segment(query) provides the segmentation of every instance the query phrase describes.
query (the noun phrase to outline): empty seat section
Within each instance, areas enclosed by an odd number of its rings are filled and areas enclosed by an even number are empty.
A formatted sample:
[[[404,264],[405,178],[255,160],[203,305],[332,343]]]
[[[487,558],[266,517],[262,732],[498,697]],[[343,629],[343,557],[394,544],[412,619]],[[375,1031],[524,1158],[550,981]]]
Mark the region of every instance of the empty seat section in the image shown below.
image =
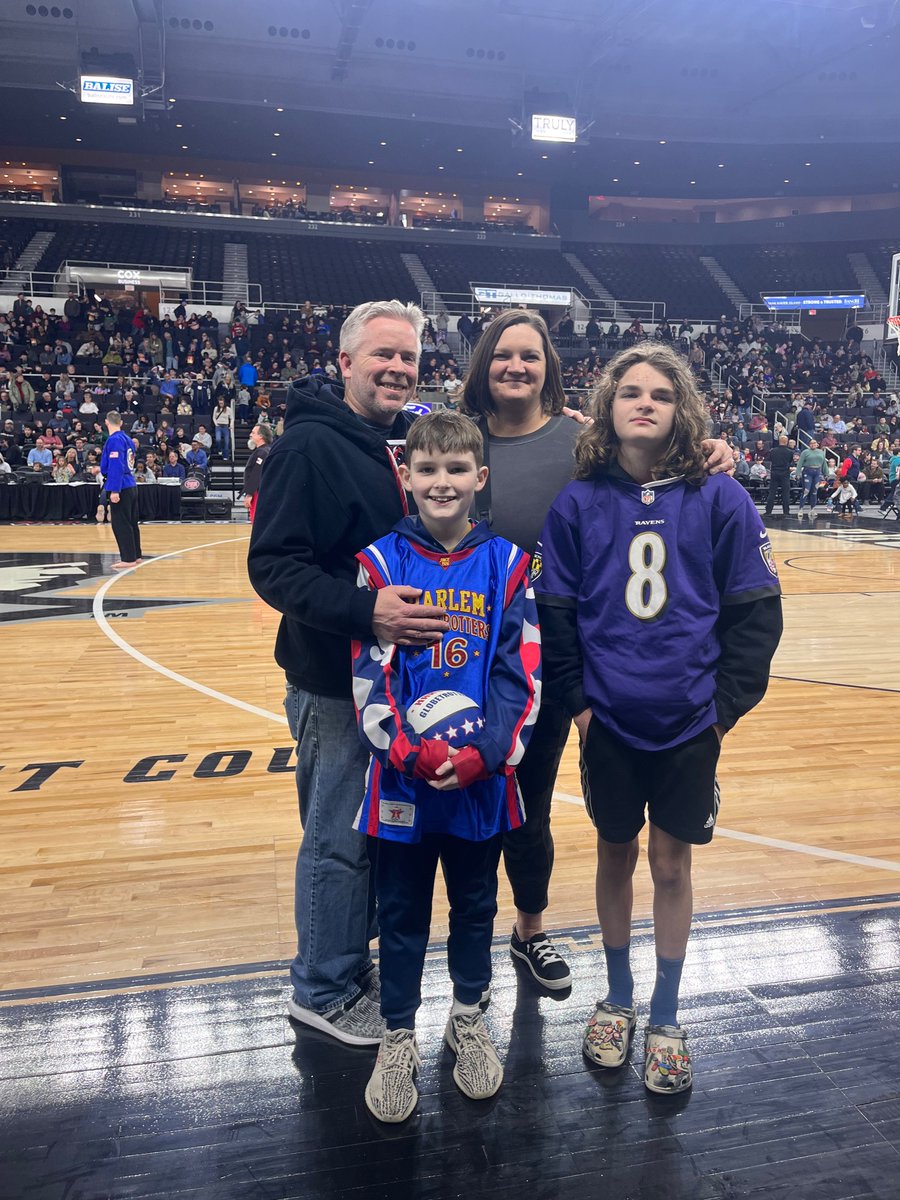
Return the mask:
[[[852,246],[841,243],[804,243],[771,245],[719,246],[710,252],[736,284],[752,303],[758,303],[760,294],[798,291],[817,292],[856,290],[859,286],[847,255]]]
[[[503,284],[514,286],[573,287],[584,293],[586,285],[558,250],[521,249],[517,247],[496,247],[476,245],[424,244],[408,248],[418,254],[438,290],[443,293],[468,293],[472,282]]]
[[[248,235],[242,239],[248,246],[248,271],[251,282],[261,284],[264,301],[298,303],[308,299],[318,302],[355,305],[372,299],[393,298],[415,302],[419,299],[418,291],[404,265],[401,255],[412,248],[404,244],[376,242],[358,239],[281,235],[275,233],[260,236]]]

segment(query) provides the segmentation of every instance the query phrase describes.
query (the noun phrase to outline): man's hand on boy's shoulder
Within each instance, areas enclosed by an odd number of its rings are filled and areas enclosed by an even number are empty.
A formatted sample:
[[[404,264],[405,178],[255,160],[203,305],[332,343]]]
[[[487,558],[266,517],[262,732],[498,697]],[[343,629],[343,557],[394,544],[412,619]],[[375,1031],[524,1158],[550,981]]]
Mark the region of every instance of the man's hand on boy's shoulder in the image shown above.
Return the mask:
[[[380,641],[392,644],[409,645],[424,645],[439,641],[446,629],[447,614],[445,609],[416,603],[422,593],[420,589],[399,585],[392,585],[377,590],[371,630]]]
[[[732,450],[726,441],[719,439],[704,439],[700,445],[706,460],[706,468],[709,474],[725,473],[730,476],[734,474],[735,467]]]

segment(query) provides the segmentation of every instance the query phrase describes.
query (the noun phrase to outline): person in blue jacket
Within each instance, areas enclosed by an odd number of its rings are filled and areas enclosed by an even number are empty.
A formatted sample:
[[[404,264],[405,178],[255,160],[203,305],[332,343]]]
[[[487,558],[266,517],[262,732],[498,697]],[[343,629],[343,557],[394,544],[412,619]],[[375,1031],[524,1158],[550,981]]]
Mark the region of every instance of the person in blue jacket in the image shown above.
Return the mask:
[[[137,565],[141,560],[141,543],[139,527],[136,482],[134,474],[135,453],[133,440],[122,430],[123,418],[117,411],[109,411],[104,419],[109,436],[103,448],[100,469],[105,481],[104,487],[110,501],[112,530],[121,559],[112,565],[114,570],[123,570]]]
[[[435,412],[419,418],[409,431],[401,478],[419,510],[358,554],[361,585],[374,590],[398,584],[422,590],[422,604],[438,604],[447,610],[445,634],[435,645],[400,646],[373,635],[353,642],[353,691],[361,740],[372,755],[364,797],[353,827],[379,839],[375,883],[380,933],[381,1011],[387,1025],[364,1099],[378,1120],[400,1123],[412,1113],[418,1098],[414,1077],[419,1061],[415,1029],[437,863],[441,863],[450,902],[448,964],[453,984],[453,1003],[443,1038],[458,1059],[452,1076],[463,1094],[476,1101],[496,1094],[504,1074],[481,1012],[490,994],[492,932],[496,912],[497,872],[504,831],[522,826],[524,814],[515,772],[536,721],[540,703],[540,640],[533,594],[528,584],[529,554],[492,532],[485,520],[473,526],[468,517],[474,496],[486,483],[482,436],[475,423],[459,413]],[[409,712],[419,697],[433,708],[442,692],[452,704],[466,698],[466,709],[424,729]]]
[[[204,472],[208,471],[208,458],[207,454],[198,438],[194,437],[190,449],[185,457],[185,461],[188,467],[198,469]]]

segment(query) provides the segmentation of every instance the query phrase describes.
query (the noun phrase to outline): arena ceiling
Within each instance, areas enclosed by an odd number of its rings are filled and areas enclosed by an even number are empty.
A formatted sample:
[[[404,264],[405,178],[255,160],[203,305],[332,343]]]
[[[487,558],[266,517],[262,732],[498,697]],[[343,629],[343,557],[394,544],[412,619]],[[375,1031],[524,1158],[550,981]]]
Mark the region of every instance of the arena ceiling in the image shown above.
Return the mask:
[[[892,191],[900,188],[900,94],[896,85],[900,30],[900,0],[628,0],[303,0],[63,0],[58,4],[0,0],[4,37],[0,57],[3,143],[39,150],[101,149],[195,161],[203,156],[262,164],[292,176],[309,167],[425,176],[442,168],[453,181],[506,178],[548,184],[559,194],[715,197]],[[136,124],[120,124],[114,109],[86,111],[72,92],[84,54],[97,63],[132,63],[145,94]],[[582,136],[576,147],[538,145],[518,131],[531,109],[574,113]]]

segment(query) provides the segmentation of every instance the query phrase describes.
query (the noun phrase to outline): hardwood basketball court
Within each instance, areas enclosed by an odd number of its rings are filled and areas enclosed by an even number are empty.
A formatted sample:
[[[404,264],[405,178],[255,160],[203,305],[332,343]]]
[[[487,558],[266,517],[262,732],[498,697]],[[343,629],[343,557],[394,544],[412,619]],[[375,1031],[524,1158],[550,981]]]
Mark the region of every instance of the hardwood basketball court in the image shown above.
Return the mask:
[[[17,526],[0,528],[0,660],[6,682],[0,695],[0,842],[3,925],[0,992],[180,970],[286,960],[294,953],[292,886],[298,831],[290,739],[282,709],[283,682],[271,655],[278,617],[252,593],[244,572],[249,527],[211,524],[144,526],[145,563],[121,577],[108,571],[116,552],[109,527]],[[900,531],[891,523],[860,528],[822,517],[813,529],[772,530],[784,592],[786,628],[766,700],[726,740],[721,769],[723,802],[714,844],[695,855],[697,913],[895,893],[900,869],[898,729],[900,725]],[[560,775],[554,815],[557,855],[551,906],[552,925],[563,928],[593,924],[593,837],[580,803],[574,735]],[[637,913],[650,913],[646,869],[638,872]],[[511,901],[504,882],[498,932],[508,925]]]
[[[40,1195],[382,1196],[396,1194],[340,1175],[346,1162],[362,1170],[380,1142],[360,1113],[369,1060],[310,1034],[296,1037],[284,1019],[285,965],[294,953],[293,874],[298,835],[292,747],[282,710],[283,681],[271,655],[278,618],[251,591],[244,572],[249,526],[144,525],[144,564],[127,574],[111,574],[116,549],[108,526],[0,526],[0,907],[0,1042],[7,1054],[2,1111],[29,1113],[28,1131],[14,1134],[19,1166]],[[720,773],[724,799],[716,838],[695,854],[696,929],[685,974],[687,1003],[711,1011],[707,993],[733,977],[724,946],[739,947],[741,985],[796,1014],[798,981],[843,1012],[851,995],[871,1032],[887,1016],[897,1026],[898,957],[896,931],[900,868],[898,725],[900,721],[900,528],[895,522],[820,518],[816,524],[773,526],[772,539],[785,595],[786,630],[766,700],[726,740]],[[171,1182],[144,1143],[129,1151],[142,1163],[141,1186],[124,1183],[101,1155],[79,1185],[42,1164],[54,1137],[35,1130],[65,1120],[87,1159],[98,1153],[91,1106],[71,1117],[71,1097],[100,1086],[96,1070],[128,1074],[134,1021],[148,1021],[162,1040],[138,1072],[152,1092],[152,1062],[182,1063],[184,1082],[227,1070],[230,1030],[246,1029],[267,1084],[278,1080],[279,1097],[261,1099],[259,1076],[240,1111],[256,1129],[259,1103],[301,1114],[282,1132],[291,1163],[267,1158],[265,1186],[252,1163],[235,1168],[245,1185],[228,1184],[218,1156]],[[567,945],[578,984],[566,1004],[531,998],[502,949],[512,915],[508,886],[501,880],[494,1021],[508,1014],[513,1035],[501,1034],[509,1079],[498,1099],[519,1113],[511,1135],[509,1111],[496,1109],[497,1137],[522,1139],[521,1121],[541,1095],[550,1124],[597,1100],[597,1082],[580,1061],[580,1028],[600,970],[593,903],[594,839],[580,801],[575,740],[566,752],[553,814],[557,853],[548,923]],[[830,1160],[787,1196],[890,1196],[899,1159],[895,1085],[872,1093],[887,1106],[881,1126],[852,1109],[875,1181],[829,1190]],[[791,1069],[820,1072],[793,1043],[775,1055],[753,1050],[760,1074],[759,1127],[770,1131],[751,1168],[764,1172],[790,1113],[802,1137],[809,1092],[785,1084]],[[687,1173],[662,1192],[624,1189],[622,1196],[750,1196],[753,1188],[707,1186],[706,1168],[683,1146],[675,1156]],[[442,1074],[425,1078],[421,1129],[442,1129],[455,1090]],[[394,1164],[408,1196],[476,1195],[468,1185],[413,1187],[422,1165],[407,1143]],[[429,962],[425,1023],[431,1058],[447,993],[441,955]],[[644,990],[650,965],[648,875],[644,861],[635,882]],[[699,1070],[734,1070],[724,1044],[710,1031],[696,1043]],[[646,1105],[637,1076],[601,1103],[633,1114]],[[300,1129],[304,1154],[332,1146],[327,1172],[317,1176],[292,1141]],[[857,974],[835,956],[835,938],[859,938]],[[718,1107],[713,1136],[751,1120],[739,1102],[729,1118]],[[195,1122],[168,1094],[165,1112],[185,1138]],[[746,998],[728,995],[728,1027],[746,1029]],[[650,1137],[678,1133],[671,1109]],[[526,1025],[544,1046],[544,1058],[520,1040]],[[870,1039],[859,1053],[874,1064],[886,1051]],[[214,1141],[245,1119],[218,1117]],[[554,1071],[549,1044],[565,1046],[565,1066]],[[829,1105],[851,1094],[829,1083]],[[98,1027],[120,1031],[100,1048]],[[567,1195],[594,1194],[586,1181]],[[837,1135],[816,1124],[825,1142]]]

